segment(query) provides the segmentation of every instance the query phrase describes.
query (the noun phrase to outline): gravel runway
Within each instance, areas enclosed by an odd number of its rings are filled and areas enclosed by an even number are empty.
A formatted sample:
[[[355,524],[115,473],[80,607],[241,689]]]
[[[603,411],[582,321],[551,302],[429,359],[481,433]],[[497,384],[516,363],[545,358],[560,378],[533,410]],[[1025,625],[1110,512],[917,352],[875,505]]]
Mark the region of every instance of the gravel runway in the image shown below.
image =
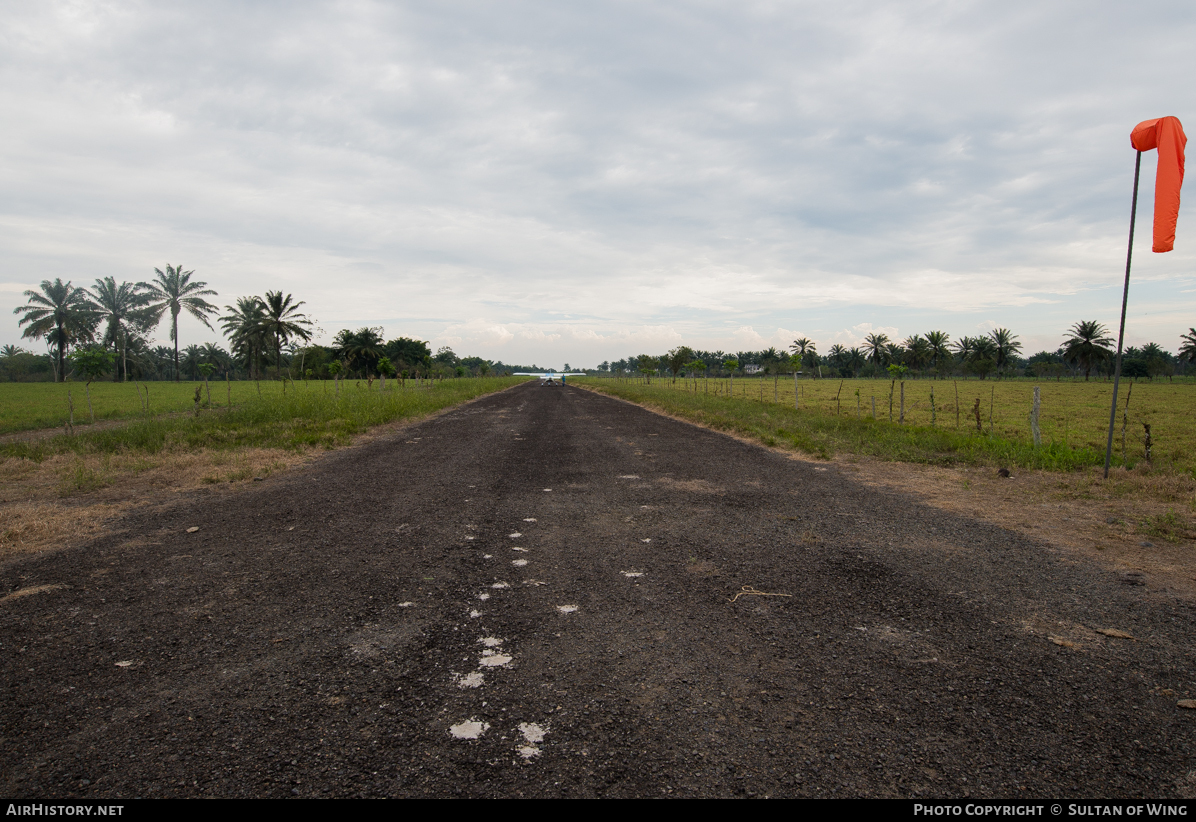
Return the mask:
[[[13,797],[756,796],[1003,798],[1196,796],[1195,713],[1176,704],[1196,695],[1191,648],[1196,611],[1186,600],[1002,529],[926,506],[912,497],[864,487],[832,466],[800,461],[576,388],[525,384],[241,490],[195,493],[127,516],[101,539],[0,567],[0,651],[2,674],[0,792]]]

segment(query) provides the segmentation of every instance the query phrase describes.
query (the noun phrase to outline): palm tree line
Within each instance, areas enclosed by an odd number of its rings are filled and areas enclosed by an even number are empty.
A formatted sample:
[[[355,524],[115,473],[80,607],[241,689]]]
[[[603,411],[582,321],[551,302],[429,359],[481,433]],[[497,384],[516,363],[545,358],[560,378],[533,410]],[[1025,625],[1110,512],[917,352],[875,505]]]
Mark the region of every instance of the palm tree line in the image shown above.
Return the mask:
[[[166,265],[149,282],[117,283],[113,277],[98,279],[90,290],[59,279],[42,282],[40,291],[26,290],[27,305],[16,308],[24,338],[43,340],[55,381],[66,379],[70,349],[97,345],[116,354],[112,379],[199,379],[204,363],[215,367],[217,376],[262,379],[272,366],[275,380],[283,377],[327,379],[336,375],[364,378],[381,375],[406,377],[483,375],[525,368],[471,357],[460,358],[447,347],[433,355],[426,342],[403,337],[385,342],[382,328],[344,329],[337,334],[331,346],[310,345],[314,321],[299,309],[305,304],[280,291],[240,298],[217,319],[230,344],[228,351],[212,343],[179,347],[178,318],[184,311],[210,328],[219,308],[203,298],[218,295],[181,266]],[[893,366],[914,377],[1001,376],[1022,370],[1037,376],[1109,374],[1114,356],[1113,341],[1102,323],[1081,320],[1068,331],[1060,348],[1021,359],[1022,345],[1009,329],[999,327],[987,334],[953,340],[943,331],[915,334],[898,343],[883,333],[868,334],[862,346],[832,345],[825,355],[819,354],[816,342],[806,337],[795,338],[788,352],[772,347],[759,351],[704,351],[682,347],[662,356],[640,355],[599,365],[599,373],[636,373],[648,367],[676,373],[678,365],[718,374],[728,371],[727,362],[748,373],[805,373],[817,377],[889,376]],[[1182,335],[1178,356],[1153,343],[1123,351],[1123,371],[1129,376],[1158,376],[1196,359],[1196,327]],[[35,371],[34,354],[12,345],[0,350],[0,377],[21,367]],[[150,345],[149,334],[169,315],[172,347]]]
[[[955,340],[942,330],[913,335],[899,342],[880,332],[867,335],[863,345],[849,348],[834,343],[824,355],[818,353],[816,342],[807,337],[797,337],[785,353],[773,347],[758,351],[723,352],[686,349],[706,374],[721,375],[731,372],[725,365],[733,360],[735,370],[759,374],[800,373],[817,378],[888,377],[897,372],[909,377],[944,378],[959,376],[996,377],[1019,374],[1040,377],[1084,376],[1088,380],[1094,372],[1110,376],[1115,356],[1115,342],[1103,324],[1093,321],[1080,321],[1064,335],[1063,344],[1054,352],[1043,351],[1026,358],[1021,357],[1022,345],[1008,328],[997,328],[985,335],[963,336]],[[1132,377],[1152,377],[1174,373],[1177,366],[1196,361],[1196,327],[1182,335],[1178,355],[1172,355],[1153,341],[1141,348],[1129,347],[1123,351],[1123,373]],[[678,357],[667,355],[640,355],[599,365],[598,372],[616,374],[643,372],[646,362],[658,373],[666,373]]]
[[[26,290],[27,305],[16,308],[24,338],[44,340],[48,354],[39,356],[11,344],[0,350],[0,378],[14,379],[39,373],[48,358],[54,381],[62,381],[69,375],[71,350],[101,348],[113,354],[112,380],[201,380],[202,366],[211,365],[217,378],[328,379],[339,375],[366,380],[376,376],[422,377],[502,374],[513,368],[476,357],[459,357],[447,347],[433,355],[426,342],[403,337],[386,342],[381,328],[344,329],[337,334],[331,346],[310,345],[315,323],[301,308],[306,304],[281,291],[267,291],[264,296],[240,297],[218,316],[219,308],[204,298],[218,295],[181,266],[168,265],[147,282],[116,282],[112,276],[96,280],[92,288],[81,288],[60,279],[43,281],[40,291]],[[177,320],[185,312],[211,329],[214,317],[229,341],[228,351],[214,343],[181,346]],[[171,347],[151,344],[150,333],[168,318]]]

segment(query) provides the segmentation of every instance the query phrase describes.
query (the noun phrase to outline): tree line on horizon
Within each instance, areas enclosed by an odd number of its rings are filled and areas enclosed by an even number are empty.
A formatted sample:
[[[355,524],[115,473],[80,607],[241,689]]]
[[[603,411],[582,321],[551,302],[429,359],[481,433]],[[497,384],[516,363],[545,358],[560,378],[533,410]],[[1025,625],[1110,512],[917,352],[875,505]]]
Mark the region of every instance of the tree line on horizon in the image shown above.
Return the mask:
[[[1009,329],[999,328],[984,336],[963,336],[954,341],[943,331],[915,334],[898,343],[882,333],[868,334],[864,345],[850,348],[835,343],[825,354],[818,354],[816,342],[803,336],[793,341],[788,352],[772,347],[759,351],[706,351],[680,346],[663,355],[644,354],[598,365],[597,372],[615,375],[632,374],[712,375],[757,374],[795,374],[840,378],[904,376],[934,378],[1026,375],[1040,378],[1070,376],[1112,375],[1116,341],[1103,324],[1095,321],[1080,321],[1067,331],[1062,345],[1054,352],[1042,351],[1024,359],[1021,354],[1022,345]],[[1196,327],[1182,335],[1178,354],[1172,354],[1153,341],[1140,348],[1130,346],[1122,351],[1122,374],[1132,378],[1172,375],[1196,358]]]
[[[48,353],[39,355],[10,344],[0,348],[0,380],[62,380],[79,370],[89,379],[110,374],[112,380],[197,380],[209,375],[234,379],[330,379],[338,377],[369,379],[376,376],[420,377],[479,376],[507,374],[525,367],[473,357],[458,357],[447,345],[433,354],[427,342],[405,337],[385,341],[381,327],[340,330],[329,347],[311,343],[315,322],[299,309],[305,304],[280,291],[240,298],[219,316],[219,308],[203,298],[218,295],[180,266],[166,265],[166,270],[156,269],[153,281],[117,283],[113,277],[98,279],[90,290],[59,279],[42,282],[40,291],[26,290],[27,305],[16,308],[25,339],[43,339]],[[228,350],[214,343],[179,347],[178,316],[185,311],[214,331],[211,319],[216,319],[229,342]],[[169,316],[172,347],[151,344],[150,333]]]
[[[111,373],[112,380],[200,379],[205,373],[235,379],[275,378],[306,379],[385,376],[416,377],[482,376],[543,369],[457,355],[447,346],[432,354],[427,342],[405,337],[385,341],[381,327],[340,330],[329,347],[311,343],[314,321],[300,310],[305,303],[279,291],[240,298],[223,313],[203,298],[217,294],[180,266],[168,265],[149,282],[116,282],[113,277],[98,279],[90,290],[56,279],[24,293],[28,303],[15,309],[25,339],[43,339],[48,353],[40,356],[9,344],[0,349],[0,379],[67,379],[69,366],[84,365],[89,377]],[[882,333],[868,334],[863,345],[849,348],[837,343],[821,355],[814,340],[799,336],[786,352],[773,347],[758,351],[703,351],[681,346],[663,355],[640,355],[598,365],[598,374],[655,373],[807,373],[815,377],[881,377],[898,373],[918,377],[1033,375],[1039,377],[1110,375],[1116,342],[1102,323],[1081,320],[1071,327],[1059,349],[1022,358],[1017,335],[1002,327],[984,335],[953,340],[943,331],[915,334],[898,343]],[[1177,355],[1154,343],[1123,351],[1123,374],[1134,378],[1172,374],[1196,358],[1196,327],[1183,334]],[[211,318],[215,316],[230,344],[227,350],[213,343],[179,347],[178,318],[184,310],[212,330]],[[169,316],[172,347],[152,345],[148,335]]]

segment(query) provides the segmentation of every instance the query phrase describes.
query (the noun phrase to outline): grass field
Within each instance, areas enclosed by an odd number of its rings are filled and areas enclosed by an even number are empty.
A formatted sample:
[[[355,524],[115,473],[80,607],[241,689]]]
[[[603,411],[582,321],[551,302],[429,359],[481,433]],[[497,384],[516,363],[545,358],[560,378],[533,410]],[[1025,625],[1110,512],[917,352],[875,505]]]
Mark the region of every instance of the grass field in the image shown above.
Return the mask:
[[[0,456],[37,460],[61,453],[114,453],[122,451],[153,453],[168,450],[221,449],[247,447],[292,449],[315,446],[330,447],[348,442],[352,436],[380,424],[401,419],[416,418],[521,382],[523,378],[477,378],[452,380],[417,387],[409,381],[405,390],[392,380],[384,392],[377,381],[371,389],[364,383],[342,381],[339,392],[331,382],[291,383],[285,393],[277,382],[213,384],[212,409],[208,408],[204,392],[199,415],[193,414],[195,390],[203,383],[150,383],[150,415],[139,408],[134,384],[91,385],[97,420],[103,407],[106,419],[127,418],[127,425],[90,427],[77,425],[72,433],[26,440],[19,438],[0,445]],[[0,414],[10,431],[64,425],[67,386],[74,397],[76,422],[87,419],[86,400],[80,414],[80,384],[38,385],[4,384],[0,386]],[[216,404],[218,392],[225,402]],[[232,407],[226,404],[232,391]]]
[[[633,401],[653,403],[672,413],[766,439],[786,441],[803,451],[825,455],[846,451],[916,462],[1005,464],[1068,470],[1103,462],[1112,393],[1112,382],[1003,380],[961,381],[907,380],[904,384],[904,423],[902,419],[901,384],[883,380],[821,380],[751,377],[734,379],[734,396],[728,379],[654,379],[649,386],[637,380],[585,379],[583,383]],[[1133,465],[1145,459],[1143,422],[1151,426],[1153,465],[1188,472],[1196,470],[1196,382],[1159,380],[1120,384],[1115,442],[1115,463]],[[1030,420],[1035,385],[1040,388],[1040,448],[1033,445]],[[979,399],[980,431],[973,411]],[[1126,421],[1123,452],[1122,424]]]
[[[201,405],[207,409],[209,389],[212,408],[226,408],[230,402],[235,406],[257,398],[269,399],[283,394],[282,383],[273,380],[224,382],[212,380],[205,391],[203,382],[181,382],[115,383],[108,381],[95,381],[90,386],[91,403],[97,421],[138,418],[144,417],[147,401],[150,416],[193,410],[196,387],[201,388]],[[65,426],[70,417],[70,404],[74,403],[74,424],[85,426],[90,422],[86,384],[79,382],[62,383],[0,383],[0,435],[16,432]],[[336,394],[334,381],[287,382],[286,392],[301,391]],[[357,387],[357,381],[341,380],[341,391]],[[397,386],[397,381],[388,380],[388,389]],[[374,391],[380,390],[380,382],[375,382]],[[408,379],[408,388],[415,384]]]

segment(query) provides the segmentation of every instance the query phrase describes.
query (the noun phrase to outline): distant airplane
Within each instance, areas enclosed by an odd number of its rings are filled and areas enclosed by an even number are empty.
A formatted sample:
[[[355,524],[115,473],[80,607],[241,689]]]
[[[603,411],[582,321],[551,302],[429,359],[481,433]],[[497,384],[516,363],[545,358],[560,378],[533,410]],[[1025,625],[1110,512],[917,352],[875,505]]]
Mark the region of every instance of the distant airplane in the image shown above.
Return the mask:
[[[539,377],[542,381],[542,385],[554,385],[554,380],[559,379],[561,384],[565,384],[567,376],[585,376],[585,372],[557,372],[516,372],[514,376],[534,376]]]

